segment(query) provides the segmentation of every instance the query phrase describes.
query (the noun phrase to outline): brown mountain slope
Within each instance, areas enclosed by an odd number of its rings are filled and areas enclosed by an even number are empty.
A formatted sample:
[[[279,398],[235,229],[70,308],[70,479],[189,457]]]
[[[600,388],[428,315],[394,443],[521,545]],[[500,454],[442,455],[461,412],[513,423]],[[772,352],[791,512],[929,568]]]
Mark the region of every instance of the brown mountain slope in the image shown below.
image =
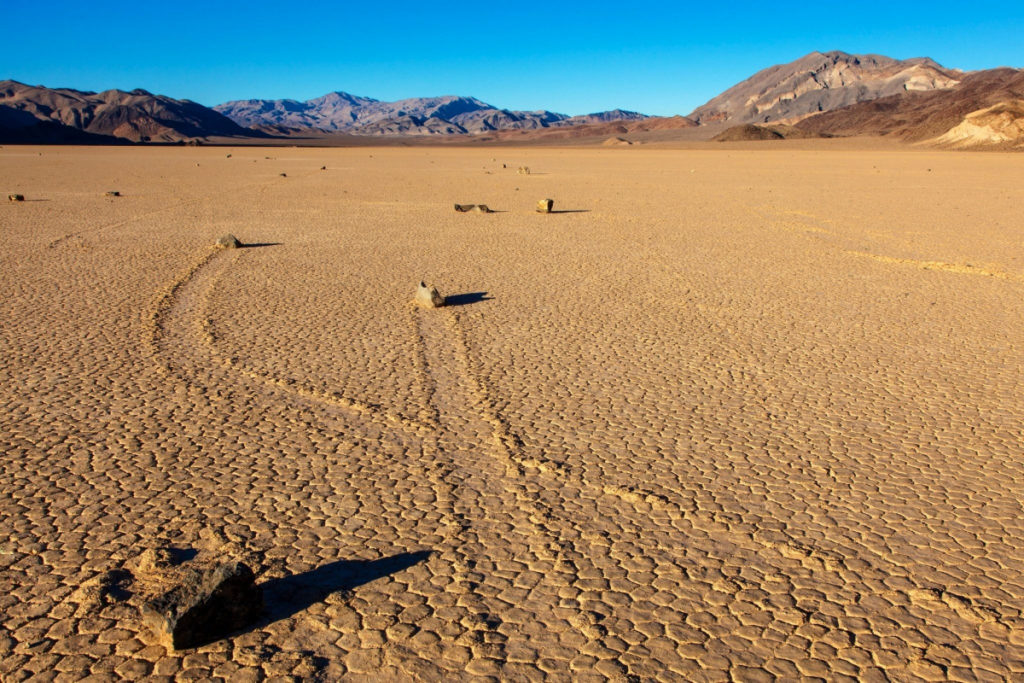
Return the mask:
[[[961,76],[960,72],[947,70],[928,58],[899,60],[877,55],[853,55],[837,51],[824,53],[814,52],[788,64],[777,65],[761,71],[722,93],[694,111],[689,117],[700,123],[726,122],[735,124],[752,123],[792,123],[823,111],[829,111],[856,103],[909,91],[927,91],[951,87],[956,84]]]
[[[239,126],[224,116],[197,103],[152,94],[142,90],[125,91],[110,90],[99,93],[31,86],[10,80],[0,81],[0,105],[11,111],[22,112],[18,119],[9,114],[3,127],[5,137],[16,136],[31,128],[24,116],[28,115],[45,124],[44,129],[67,133],[63,129],[68,128],[97,136],[105,136],[139,142],[175,142],[204,138],[208,136],[252,136],[260,134]]]
[[[0,144],[116,144],[124,141],[109,136],[92,134],[49,119],[42,120],[27,112],[0,104]]]
[[[845,108],[817,115],[800,122],[797,127],[808,132],[848,136],[857,135],[887,135],[910,141],[922,141],[938,137],[962,123],[968,114],[1014,99],[1024,99],[1024,70],[1002,68],[977,72],[965,76],[957,87],[947,90],[928,92],[911,92],[853,105]]]

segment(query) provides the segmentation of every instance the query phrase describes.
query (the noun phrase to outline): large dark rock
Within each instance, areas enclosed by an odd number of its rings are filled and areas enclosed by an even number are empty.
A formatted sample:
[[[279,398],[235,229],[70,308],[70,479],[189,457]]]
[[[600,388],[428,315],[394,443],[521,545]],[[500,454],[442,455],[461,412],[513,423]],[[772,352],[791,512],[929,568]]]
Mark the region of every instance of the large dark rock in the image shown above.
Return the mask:
[[[147,598],[141,609],[145,623],[163,640],[165,645],[174,649],[192,648],[218,640],[233,632],[250,626],[260,615],[263,609],[262,587],[256,585],[254,572],[245,564],[237,561],[199,563],[186,562],[169,569],[163,577],[167,590]]]
[[[216,245],[221,248],[234,249],[242,247],[242,243],[232,234],[226,234],[217,239]]]

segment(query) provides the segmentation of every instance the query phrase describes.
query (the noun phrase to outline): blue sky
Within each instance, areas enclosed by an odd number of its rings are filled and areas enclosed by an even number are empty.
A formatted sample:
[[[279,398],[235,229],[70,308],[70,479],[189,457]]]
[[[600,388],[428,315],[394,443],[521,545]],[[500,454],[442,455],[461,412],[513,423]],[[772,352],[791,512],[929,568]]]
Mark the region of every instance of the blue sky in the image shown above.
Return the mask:
[[[0,76],[34,84],[91,90],[140,88],[209,105],[243,98],[312,98],[336,89],[384,100],[446,94],[473,95],[496,106],[513,109],[545,108],[574,115],[619,107],[659,115],[686,114],[711,97],[762,68],[792,60],[817,49],[880,54],[901,58],[928,56],[948,67],[971,70],[999,66],[1024,67],[1024,3],[986,4],[981,13],[960,3],[817,3],[798,6],[734,3],[676,3],[670,8],[620,2],[502,3],[389,2],[354,5],[255,1],[242,5],[222,3],[73,2],[58,0],[49,3],[13,2],[3,9],[5,29],[0,49]]]

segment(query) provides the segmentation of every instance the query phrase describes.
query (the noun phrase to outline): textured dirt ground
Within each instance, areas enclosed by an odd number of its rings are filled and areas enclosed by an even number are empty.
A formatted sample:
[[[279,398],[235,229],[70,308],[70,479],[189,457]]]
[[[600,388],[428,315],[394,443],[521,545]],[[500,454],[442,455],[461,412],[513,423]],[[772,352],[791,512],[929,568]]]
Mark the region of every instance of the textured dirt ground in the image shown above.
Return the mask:
[[[0,148],[0,189],[29,199],[0,207],[0,679],[28,679],[342,677],[767,680],[772,678],[994,680],[1024,677],[1024,460],[1021,453],[1024,418],[1024,167],[1020,156],[873,150],[429,149],[98,149]],[[261,557],[267,616],[254,628],[195,651],[168,652],[143,630],[126,605],[80,588],[153,546],[214,547],[223,542]],[[457,297],[458,306],[416,311],[409,303],[420,278]],[[228,232],[260,247],[215,251],[214,239]],[[458,214],[454,203],[485,203],[500,214]],[[561,213],[537,215],[534,204],[547,196]]]

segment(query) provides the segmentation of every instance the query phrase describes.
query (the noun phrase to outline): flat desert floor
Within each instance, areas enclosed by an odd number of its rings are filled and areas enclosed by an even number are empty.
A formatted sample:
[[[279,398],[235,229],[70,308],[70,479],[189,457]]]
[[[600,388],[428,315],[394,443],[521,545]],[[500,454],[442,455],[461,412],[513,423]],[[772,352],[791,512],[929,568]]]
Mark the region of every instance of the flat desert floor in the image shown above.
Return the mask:
[[[1024,156],[822,146],[815,150],[778,145],[695,149],[416,148],[298,149],[6,147],[0,150],[0,190],[25,194],[26,202],[0,204],[0,678],[307,678],[761,680],[776,678],[1005,680],[1024,679]],[[168,651],[139,623],[123,569],[145,549],[161,545],[251,559],[266,594],[264,616],[253,627],[196,650]],[[410,305],[420,279],[437,286],[454,305],[427,311]],[[487,203],[495,214],[455,213],[455,203]],[[252,246],[233,250],[212,247],[227,232]],[[542,197],[555,200],[553,215],[533,211]]]

